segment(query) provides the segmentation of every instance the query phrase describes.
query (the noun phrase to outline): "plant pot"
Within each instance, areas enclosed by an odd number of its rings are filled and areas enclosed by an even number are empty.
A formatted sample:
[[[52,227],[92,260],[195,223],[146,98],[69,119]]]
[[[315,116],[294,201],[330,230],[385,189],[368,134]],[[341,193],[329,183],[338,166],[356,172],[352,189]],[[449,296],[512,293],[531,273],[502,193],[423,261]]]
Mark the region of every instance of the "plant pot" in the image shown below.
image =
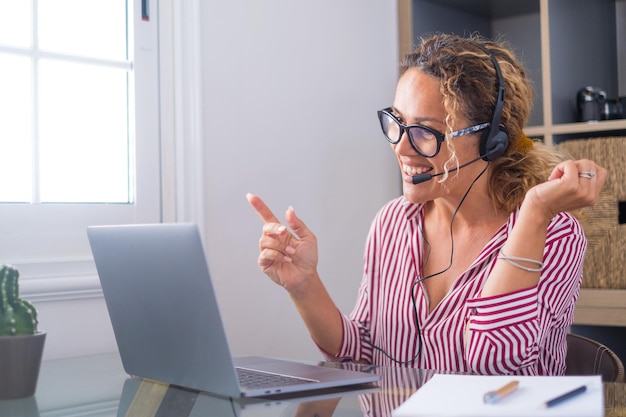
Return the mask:
[[[36,388],[41,362],[46,334],[45,332],[41,331],[33,335],[11,336],[0,336],[0,400],[25,398],[34,395]]]

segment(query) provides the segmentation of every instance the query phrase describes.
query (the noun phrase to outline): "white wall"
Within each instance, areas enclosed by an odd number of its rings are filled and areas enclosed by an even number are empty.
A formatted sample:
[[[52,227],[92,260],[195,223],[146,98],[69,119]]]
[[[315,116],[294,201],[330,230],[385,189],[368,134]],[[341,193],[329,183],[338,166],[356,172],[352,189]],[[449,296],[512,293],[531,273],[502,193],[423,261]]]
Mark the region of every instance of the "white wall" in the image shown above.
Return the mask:
[[[297,213],[317,235],[319,243],[320,272],[329,291],[343,312],[351,311],[361,276],[364,241],[372,217],[384,202],[400,193],[400,182],[394,156],[379,130],[375,111],[391,104],[397,76],[397,35],[396,2],[391,0],[364,3],[358,0],[321,0],[302,2],[289,0],[213,2],[202,9],[202,50],[204,159],[205,167],[206,246],[232,349],[237,354],[261,354],[285,357],[312,358],[320,357],[287,294],[259,271],[256,262],[262,222],[244,199],[247,192],[260,194],[281,219],[288,205],[293,205]]]
[[[203,227],[207,252],[231,346],[235,354],[256,354],[307,359],[320,358],[286,293],[260,272],[256,264],[261,222],[246,202],[247,191],[261,195],[281,217],[290,204],[319,237],[320,273],[339,307],[346,313],[352,308],[361,276],[363,243],[372,217],[381,205],[401,192],[396,160],[379,130],[375,111],[391,104],[398,72],[396,1],[320,0],[304,2],[288,0],[194,1],[182,5],[162,0],[160,10],[163,27],[177,23],[168,13],[187,12],[193,24],[172,29],[184,42],[166,40],[169,52],[188,64],[162,70],[166,80],[177,80],[171,91],[180,102],[190,91],[193,97],[175,105],[186,113],[161,123],[173,133],[175,143],[165,137],[166,176],[176,171],[179,179],[165,178],[165,217],[196,221]],[[76,297],[38,296],[41,326],[48,331],[45,358],[53,358],[111,351],[115,345],[102,299],[95,294],[92,274],[88,291],[77,288]],[[170,163],[176,159],[179,167],[172,169]],[[183,44],[186,50],[170,51]]]

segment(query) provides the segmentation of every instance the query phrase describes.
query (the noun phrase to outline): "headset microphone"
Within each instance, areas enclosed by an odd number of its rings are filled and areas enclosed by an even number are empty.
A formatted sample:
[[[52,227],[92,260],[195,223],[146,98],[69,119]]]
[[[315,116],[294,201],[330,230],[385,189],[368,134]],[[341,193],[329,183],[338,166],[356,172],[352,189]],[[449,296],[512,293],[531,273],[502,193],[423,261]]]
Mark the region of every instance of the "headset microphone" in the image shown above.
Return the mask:
[[[413,176],[412,177],[412,184],[416,185],[430,180],[434,177],[438,176],[443,175],[443,171],[442,173],[432,174],[420,174]]]
[[[481,154],[480,156],[461,165],[457,168],[451,170],[448,172],[457,171],[461,169],[482,159],[490,161],[489,157],[493,154],[501,154],[504,150],[505,144],[499,143],[490,151],[485,154]],[[435,177],[440,176],[444,174],[444,172],[433,174],[419,174],[412,177],[412,184],[416,185],[430,180]]]
[[[444,174],[444,172],[433,174],[419,174],[412,177],[412,183],[415,185],[428,181],[435,177],[440,176]],[[457,171],[461,169],[482,159],[484,155],[482,155],[474,159],[461,165],[457,168],[451,170],[448,172]]]

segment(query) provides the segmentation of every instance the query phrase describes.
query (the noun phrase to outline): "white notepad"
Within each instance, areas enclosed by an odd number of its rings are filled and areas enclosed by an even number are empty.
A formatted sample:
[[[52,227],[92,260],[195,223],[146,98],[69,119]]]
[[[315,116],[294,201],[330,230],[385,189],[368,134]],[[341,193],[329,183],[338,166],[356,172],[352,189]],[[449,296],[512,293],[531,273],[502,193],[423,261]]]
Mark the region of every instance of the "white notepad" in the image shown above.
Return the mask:
[[[601,376],[495,376],[436,374],[404,403],[392,413],[393,417],[446,416],[474,416],[478,417],[499,416],[536,417],[544,416],[583,417],[601,417],[604,413],[604,398]],[[493,404],[484,404],[483,397],[486,392],[496,390],[512,380],[520,381],[518,389],[508,396]],[[549,408],[543,406],[545,402],[582,385],[587,385],[587,391],[560,404]]]

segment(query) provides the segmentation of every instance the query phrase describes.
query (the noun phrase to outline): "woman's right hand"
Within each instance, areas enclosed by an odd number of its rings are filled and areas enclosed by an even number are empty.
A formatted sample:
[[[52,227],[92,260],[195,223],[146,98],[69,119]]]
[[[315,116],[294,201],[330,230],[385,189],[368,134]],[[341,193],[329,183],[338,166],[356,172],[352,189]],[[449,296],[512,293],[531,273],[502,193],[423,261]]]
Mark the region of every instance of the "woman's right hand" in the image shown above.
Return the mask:
[[[317,238],[296,215],[292,207],[288,208],[285,216],[287,224],[295,234],[291,233],[286,226],[281,223],[260,197],[252,194],[247,194],[248,201],[260,217],[263,222],[262,234],[259,243],[260,252],[258,262],[259,268],[276,283],[282,286],[289,292],[295,294],[304,290],[308,279],[317,275],[318,252],[317,247]]]
[[[263,201],[256,195],[248,194],[247,199],[263,221],[262,235],[259,242],[260,252],[258,264],[262,271],[278,284],[286,289],[304,321],[314,341],[323,351],[332,356],[338,355],[343,338],[343,325],[341,313],[328,294],[317,272],[318,255],[317,238],[296,215],[293,208],[289,207],[286,213],[286,222],[293,233],[281,223]]]

